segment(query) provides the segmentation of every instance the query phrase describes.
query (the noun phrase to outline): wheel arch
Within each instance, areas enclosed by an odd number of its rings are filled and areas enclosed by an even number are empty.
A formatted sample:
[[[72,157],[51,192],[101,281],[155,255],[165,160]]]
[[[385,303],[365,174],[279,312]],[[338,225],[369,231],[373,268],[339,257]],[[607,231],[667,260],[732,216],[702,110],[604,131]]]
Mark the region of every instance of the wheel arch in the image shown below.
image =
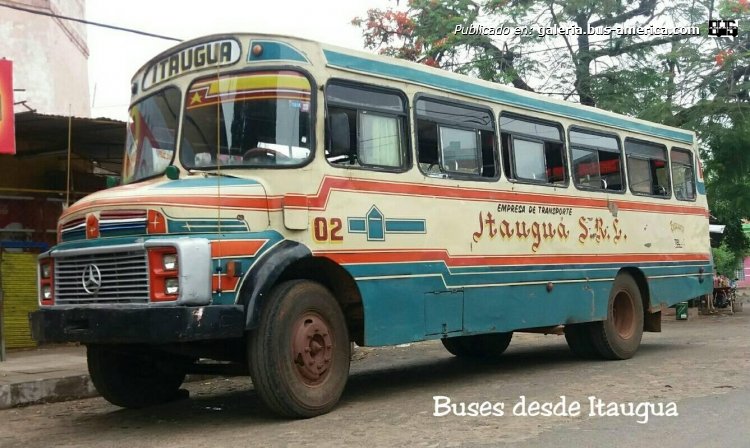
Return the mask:
[[[290,280],[304,279],[318,282],[330,290],[339,304],[346,319],[350,338],[360,345],[364,345],[364,311],[361,294],[353,277],[342,266],[327,258],[314,256],[305,245],[286,239],[258,260],[248,274],[240,290],[240,301],[246,306],[246,331],[258,327],[261,311],[269,292],[279,283]]]
[[[661,307],[652,307],[651,297],[651,293],[647,277],[640,268],[630,266],[620,269],[617,275],[629,275],[636,283],[640,291],[644,315],[644,331],[649,332],[661,332]]]
[[[287,268],[279,278],[278,282],[297,279],[304,279],[314,281],[323,285],[333,294],[340,306],[346,320],[350,338],[360,345],[364,345],[364,309],[361,294],[354,278],[342,266],[326,257],[312,256],[298,260]]]

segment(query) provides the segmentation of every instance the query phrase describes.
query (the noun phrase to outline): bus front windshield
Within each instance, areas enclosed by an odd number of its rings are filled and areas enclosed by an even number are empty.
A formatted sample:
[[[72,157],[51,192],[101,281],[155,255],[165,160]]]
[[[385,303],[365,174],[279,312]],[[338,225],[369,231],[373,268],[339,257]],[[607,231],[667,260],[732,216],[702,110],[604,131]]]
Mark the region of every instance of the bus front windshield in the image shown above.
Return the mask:
[[[258,71],[202,78],[192,84],[187,94],[181,142],[181,159],[183,166],[191,169],[221,166],[239,167],[294,166],[305,163],[311,155],[311,85],[308,79],[300,73],[286,70],[274,71]]]
[[[129,111],[126,147],[123,163],[123,171],[122,178],[124,184],[161,174],[172,161],[175,149],[180,106],[180,91],[176,88],[170,87],[145,98],[132,106]]]

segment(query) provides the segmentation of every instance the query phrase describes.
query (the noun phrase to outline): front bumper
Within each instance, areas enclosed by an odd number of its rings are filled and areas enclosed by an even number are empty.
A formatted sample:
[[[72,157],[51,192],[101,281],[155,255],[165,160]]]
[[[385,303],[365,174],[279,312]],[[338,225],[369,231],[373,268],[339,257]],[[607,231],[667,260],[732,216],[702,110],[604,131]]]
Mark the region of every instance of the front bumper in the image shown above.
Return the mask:
[[[244,309],[242,305],[214,305],[193,307],[180,306],[168,307],[106,307],[43,308],[30,314],[32,337],[39,342],[124,343],[139,343],[156,344],[242,337],[244,332],[245,322]]]

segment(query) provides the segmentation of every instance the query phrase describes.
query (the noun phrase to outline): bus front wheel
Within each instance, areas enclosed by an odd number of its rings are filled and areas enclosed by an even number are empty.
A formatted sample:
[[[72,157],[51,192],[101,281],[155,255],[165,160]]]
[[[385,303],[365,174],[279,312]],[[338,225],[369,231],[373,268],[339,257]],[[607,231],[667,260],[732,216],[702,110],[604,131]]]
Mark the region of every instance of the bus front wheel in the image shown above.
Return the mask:
[[[501,355],[508,347],[512,338],[513,332],[496,333],[466,336],[460,336],[440,339],[442,343],[448,352],[458,357],[479,358],[487,358]]]
[[[180,393],[179,389],[186,375],[188,360],[144,349],[139,350],[107,345],[88,345],[87,350],[87,361],[91,380],[101,396],[111,403],[126,408],[141,408],[159,404],[187,396]]]
[[[337,403],[347,382],[350,358],[350,346],[346,322],[340,306],[328,289],[315,282],[306,280],[295,280],[282,283],[273,289],[262,311],[258,327],[248,335],[248,360],[254,387],[264,404],[274,412],[282,416],[300,418],[307,418],[323,414],[331,410]]]
[[[636,352],[639,347],[642,337],[644,322],[644,316],[643,305],[640,290],[636,282],[630,275],[618,275],[613,283],[608,302],[607,319],[603,321],[591,323],[591,330],[592,342],[601,356],[607,359],[620,360],[631,358]]]

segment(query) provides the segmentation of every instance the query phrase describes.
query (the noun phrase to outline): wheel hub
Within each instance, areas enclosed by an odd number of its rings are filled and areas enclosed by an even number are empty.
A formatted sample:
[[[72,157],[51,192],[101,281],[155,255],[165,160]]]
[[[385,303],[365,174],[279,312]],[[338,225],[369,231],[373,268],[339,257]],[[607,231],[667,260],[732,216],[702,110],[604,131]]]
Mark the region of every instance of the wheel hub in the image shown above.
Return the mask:
[[[334,342],[327,323],[318,313],[309,312],[302,316],[294,325],[292,331],[292,360],[304,382],[309,385],[319,384],[325,380],[330,370]]]

